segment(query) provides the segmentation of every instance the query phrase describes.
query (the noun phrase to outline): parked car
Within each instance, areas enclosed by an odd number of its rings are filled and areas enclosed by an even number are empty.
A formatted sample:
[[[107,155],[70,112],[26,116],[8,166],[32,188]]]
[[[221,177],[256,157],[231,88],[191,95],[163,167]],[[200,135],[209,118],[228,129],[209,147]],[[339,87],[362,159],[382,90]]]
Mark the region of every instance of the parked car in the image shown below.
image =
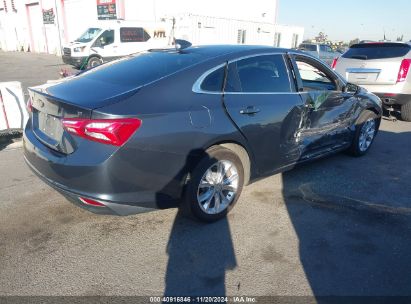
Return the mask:
[[[372,92],[380,97],[385,105],[400,110],[402,119],[406,121],[411,121],[411,77],[409,73],[411,62],[411,43],[402,43],[385,42],[381,43],[366,43],[354,45],[334,63],[334,69],[344,77],[348,81],[361,86]]]
[[[204,221],[214,221],[224,217],[237,201],[244,186],[259,178],[290,169],[298,163],[302,163],[345,150],[357,156],[363,155],[369,150],[379,127],[381,115],[381,102],[378,97],[346,81],[319,60],[303,52],[259,46],[238,45],[234,46],[204,46],[181,49],[151,50],[100,66],[56,84],[49,84],[30,90],[32,113],[24,135],[24,157],[30,168],[42,179],[77,204],[93,212],[126,215],[149,209],[179,207],[187,214]]]
[[[64,63],[68,64],[80,69],[89,68],[135,53],[152,48],[166,47],[170,39],[161,25],[157,28],[155,24],[129,21],[114,20],[106,21],[100,21],[100,22],[89,28],[79,37],[74,41],[63,47],[63,52],[62,59]]]
[[[333,51],[332,48],[328,45],[324,44],[312,43],[301,43],[298,49],[305,52],[310,54],[313,56],[322,60],[331,66],[332,63],[335,58],[338,58],[341,54],[338,52]]]

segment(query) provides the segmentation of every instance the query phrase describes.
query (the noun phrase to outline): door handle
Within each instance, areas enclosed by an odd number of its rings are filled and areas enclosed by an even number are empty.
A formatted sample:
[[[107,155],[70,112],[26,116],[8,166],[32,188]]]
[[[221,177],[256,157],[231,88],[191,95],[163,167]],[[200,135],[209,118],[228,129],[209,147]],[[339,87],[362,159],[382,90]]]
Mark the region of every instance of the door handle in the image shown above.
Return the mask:
[[[249,106],[244,109],[240,110],[240,114],[248,115],[252,115],[256,114],[260,112],[260,109],[256,108],[253,106]]]

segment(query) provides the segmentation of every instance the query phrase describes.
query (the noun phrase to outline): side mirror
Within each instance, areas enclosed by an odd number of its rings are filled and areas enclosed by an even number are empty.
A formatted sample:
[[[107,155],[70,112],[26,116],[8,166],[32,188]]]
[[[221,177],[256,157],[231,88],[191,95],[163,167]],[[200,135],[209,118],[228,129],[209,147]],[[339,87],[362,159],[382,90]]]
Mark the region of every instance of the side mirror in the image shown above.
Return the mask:
[[[360,88],[360,87],[356,85],[351,83],[348,83],[344,86],[343,86],[342,90],[343,92],[357,94],[359,92]]]

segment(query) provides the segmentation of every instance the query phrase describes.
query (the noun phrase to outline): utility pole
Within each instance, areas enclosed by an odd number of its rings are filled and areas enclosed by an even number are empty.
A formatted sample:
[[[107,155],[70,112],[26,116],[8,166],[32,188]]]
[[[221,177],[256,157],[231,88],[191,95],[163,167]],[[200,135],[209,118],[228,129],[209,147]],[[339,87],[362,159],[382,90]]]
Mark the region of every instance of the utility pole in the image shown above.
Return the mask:
[[[59,43],[59,47],[58,54],[61,55],[62,55],[62,48],[61,37],[60,26],[59,22],[58,13],[57,0],[53,1],[55,2],[56,18],[58,33]]]

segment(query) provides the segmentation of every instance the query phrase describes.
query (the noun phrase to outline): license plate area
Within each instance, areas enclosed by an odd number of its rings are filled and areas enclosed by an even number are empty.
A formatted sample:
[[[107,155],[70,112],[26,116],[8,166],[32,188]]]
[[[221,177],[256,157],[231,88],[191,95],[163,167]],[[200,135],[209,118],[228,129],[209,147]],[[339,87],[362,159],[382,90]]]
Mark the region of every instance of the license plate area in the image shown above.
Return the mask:
[[[378,75],[377,73],[350,73],[349,78],[348,76],[348,81],[351,82],[359,84],[375,83],[377,81]]]
[[[38,111],[34,110],[33,113],[33,128],[34,132],[39,139],[44,143],[54,149],[59,150],[58,147],[62,139],[64,131],[59,118],[48,114],[43,112]]]

